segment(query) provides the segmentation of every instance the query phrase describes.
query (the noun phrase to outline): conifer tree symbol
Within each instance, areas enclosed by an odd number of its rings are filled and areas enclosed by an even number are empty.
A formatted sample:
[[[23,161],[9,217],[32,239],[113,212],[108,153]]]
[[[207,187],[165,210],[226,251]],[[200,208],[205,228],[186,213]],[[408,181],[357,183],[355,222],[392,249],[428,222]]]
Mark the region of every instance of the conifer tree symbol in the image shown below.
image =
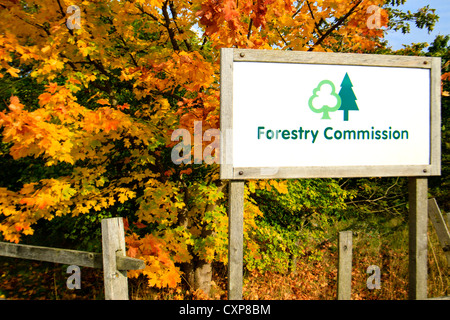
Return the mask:
[[[344,121],[348,121],[349,119],[349,111],[359,111],[359,109],[356,103],[357,98],[352,89],[353,85],[348,74],[349,73],[346,73],[343,80],[341,84],[341,88],[339,92],[339,95],[341,99],[341,105],[339,109],[337,110],[342,110],[344,113]]]

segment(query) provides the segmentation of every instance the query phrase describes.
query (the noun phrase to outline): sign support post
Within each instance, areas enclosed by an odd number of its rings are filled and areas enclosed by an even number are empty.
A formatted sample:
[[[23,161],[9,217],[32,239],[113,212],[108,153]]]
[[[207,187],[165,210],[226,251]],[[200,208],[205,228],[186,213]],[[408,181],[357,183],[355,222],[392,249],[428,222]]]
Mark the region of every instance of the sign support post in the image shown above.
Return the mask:
[[[422,300],[427,298],[427,249],[428,205],[427,195],[428,191],[428,178],[419,177],[410,177],[409,180],[409,300]]]
[[[229,231],[228,270],[228,300],[242,300],[243,278],[243,223],[244,201],[244,190],[245,182],[242,180],[231,180],[229,183]]]
[[[409,177],[409,299],[427,299],[427,241],[428,203],[427,199],[428,177],[441,175],[441,59],[436,57],[395,56],[367,54],[308,52],[222,48],[221,53],[221,102],[220,120],[221,124],[220,151],[221,156],[220,179],[229,180],[229,299],[242,299],[244,181],[251,179],[353,178],[368,177]]]

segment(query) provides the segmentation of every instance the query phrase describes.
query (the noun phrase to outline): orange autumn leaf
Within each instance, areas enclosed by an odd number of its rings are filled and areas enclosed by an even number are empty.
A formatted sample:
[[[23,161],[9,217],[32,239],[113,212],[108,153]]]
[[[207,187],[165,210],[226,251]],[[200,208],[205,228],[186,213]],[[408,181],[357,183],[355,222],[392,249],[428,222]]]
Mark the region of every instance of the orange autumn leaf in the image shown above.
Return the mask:
[[[43,106],[50,102],[50,101],[52,97],[51,93],[45,92],[43,93],[39,96],[39,103],[42,107]]]
[[[137,228],[142,229],[140,228],[144,228],[147,226],[141,222],[137,221],[139,222],[135,222],[133,223]]]
[[[127,256],[132,257],[130,258],[135,258],[137,256],[138,252],[138,248],[134,247],[129,247],[128,251],[127,252]]]
[[[187,174],[188,175],[192,173],[192,169],[190,168],[183,170],[180,171],[180,174]]]
[[[11,96],[10,101],[10,105],[8,107],[11,111],[15,112],[19,112],[23,109],[23,105],[20,102],[19,98],[16,96]]]
[[[57,90],[58,88],[58,84],[54,82],[51,82],[50,84],[46,86],[46,91],[50,93],[50,94],[54,94]],[[71,82],[71,80],[68,81]]]
[[[121,110],[125,110],[130,108],[130,105],[127,103],[126,103],[122,105],[118,105],[117,108],[119,108]]]
[[[126,233],[129,229],[129,222],[127,217],[123,218],[124,229]]]
[[[70,83],[75,84],[81,84],[81,83],[78,79],[71,78],[67,81]]]
[[[13,67],[11,67],[7,69],[7,71],[11,76],[15,77],[19,77],[19,74],[18,74],[20,71],[21,70]]]
[[[102,105],[110,105],[109,101],[105,99],[102,98],[102,99],[97,100],[97,104],[98,103]]]

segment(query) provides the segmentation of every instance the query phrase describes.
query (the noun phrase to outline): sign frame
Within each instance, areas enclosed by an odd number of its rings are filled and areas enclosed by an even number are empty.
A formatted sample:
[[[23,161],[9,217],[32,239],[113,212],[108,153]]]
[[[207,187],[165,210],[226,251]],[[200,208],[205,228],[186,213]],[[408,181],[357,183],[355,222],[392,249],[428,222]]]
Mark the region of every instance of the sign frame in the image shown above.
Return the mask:
[[[440,113],[441,95],[441,59],[436,57],[425,57],[367,54],[315,52],[242,49],[230,48],[221,48],[221,100],[220,123],[221,132],[220,143],[220,178],[228,180],[306,178],[372,177],[406,176],[411,177],[424,177],[441,175],[441,117]],[[340,166],[314,166],[292,167],[237,167],[233,165],[233,103],[233,66],[234,62],[254,62],[333,65],[409,68],[430,69],[430,75],[430,155],[429,164],[423,165],[380,165],[362,166],[358,165]]]

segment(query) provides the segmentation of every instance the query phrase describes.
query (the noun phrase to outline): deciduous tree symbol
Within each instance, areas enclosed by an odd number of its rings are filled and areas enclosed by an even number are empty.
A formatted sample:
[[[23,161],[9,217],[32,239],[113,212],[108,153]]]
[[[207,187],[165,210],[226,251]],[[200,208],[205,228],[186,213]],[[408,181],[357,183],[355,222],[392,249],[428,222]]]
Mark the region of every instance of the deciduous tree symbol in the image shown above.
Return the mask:
[[[351,81],[348,75],[348,73],[347,72],[341,84],[341,91],[340,89],[339,94],[341,101],[341,105],[339,109],[340,110],[344,111],[344,121],[348,121],[349,117],[349,111],[353,110],[354,111],[358,111],[359,109],[356,103],[357,98],[356,97],[354,93],[352,88],[353,86]]]
[[[341,99],[339,95],[335,91],[335,87],[334,83],[329,80],[322,80],[318,85],[313,91],[313,95],[309,99],[308,104],[310,109],[314,112],[319,113],[323,113],[322,119],[330,119],[329,112],[333,112],[338,110],[341,105]]]

